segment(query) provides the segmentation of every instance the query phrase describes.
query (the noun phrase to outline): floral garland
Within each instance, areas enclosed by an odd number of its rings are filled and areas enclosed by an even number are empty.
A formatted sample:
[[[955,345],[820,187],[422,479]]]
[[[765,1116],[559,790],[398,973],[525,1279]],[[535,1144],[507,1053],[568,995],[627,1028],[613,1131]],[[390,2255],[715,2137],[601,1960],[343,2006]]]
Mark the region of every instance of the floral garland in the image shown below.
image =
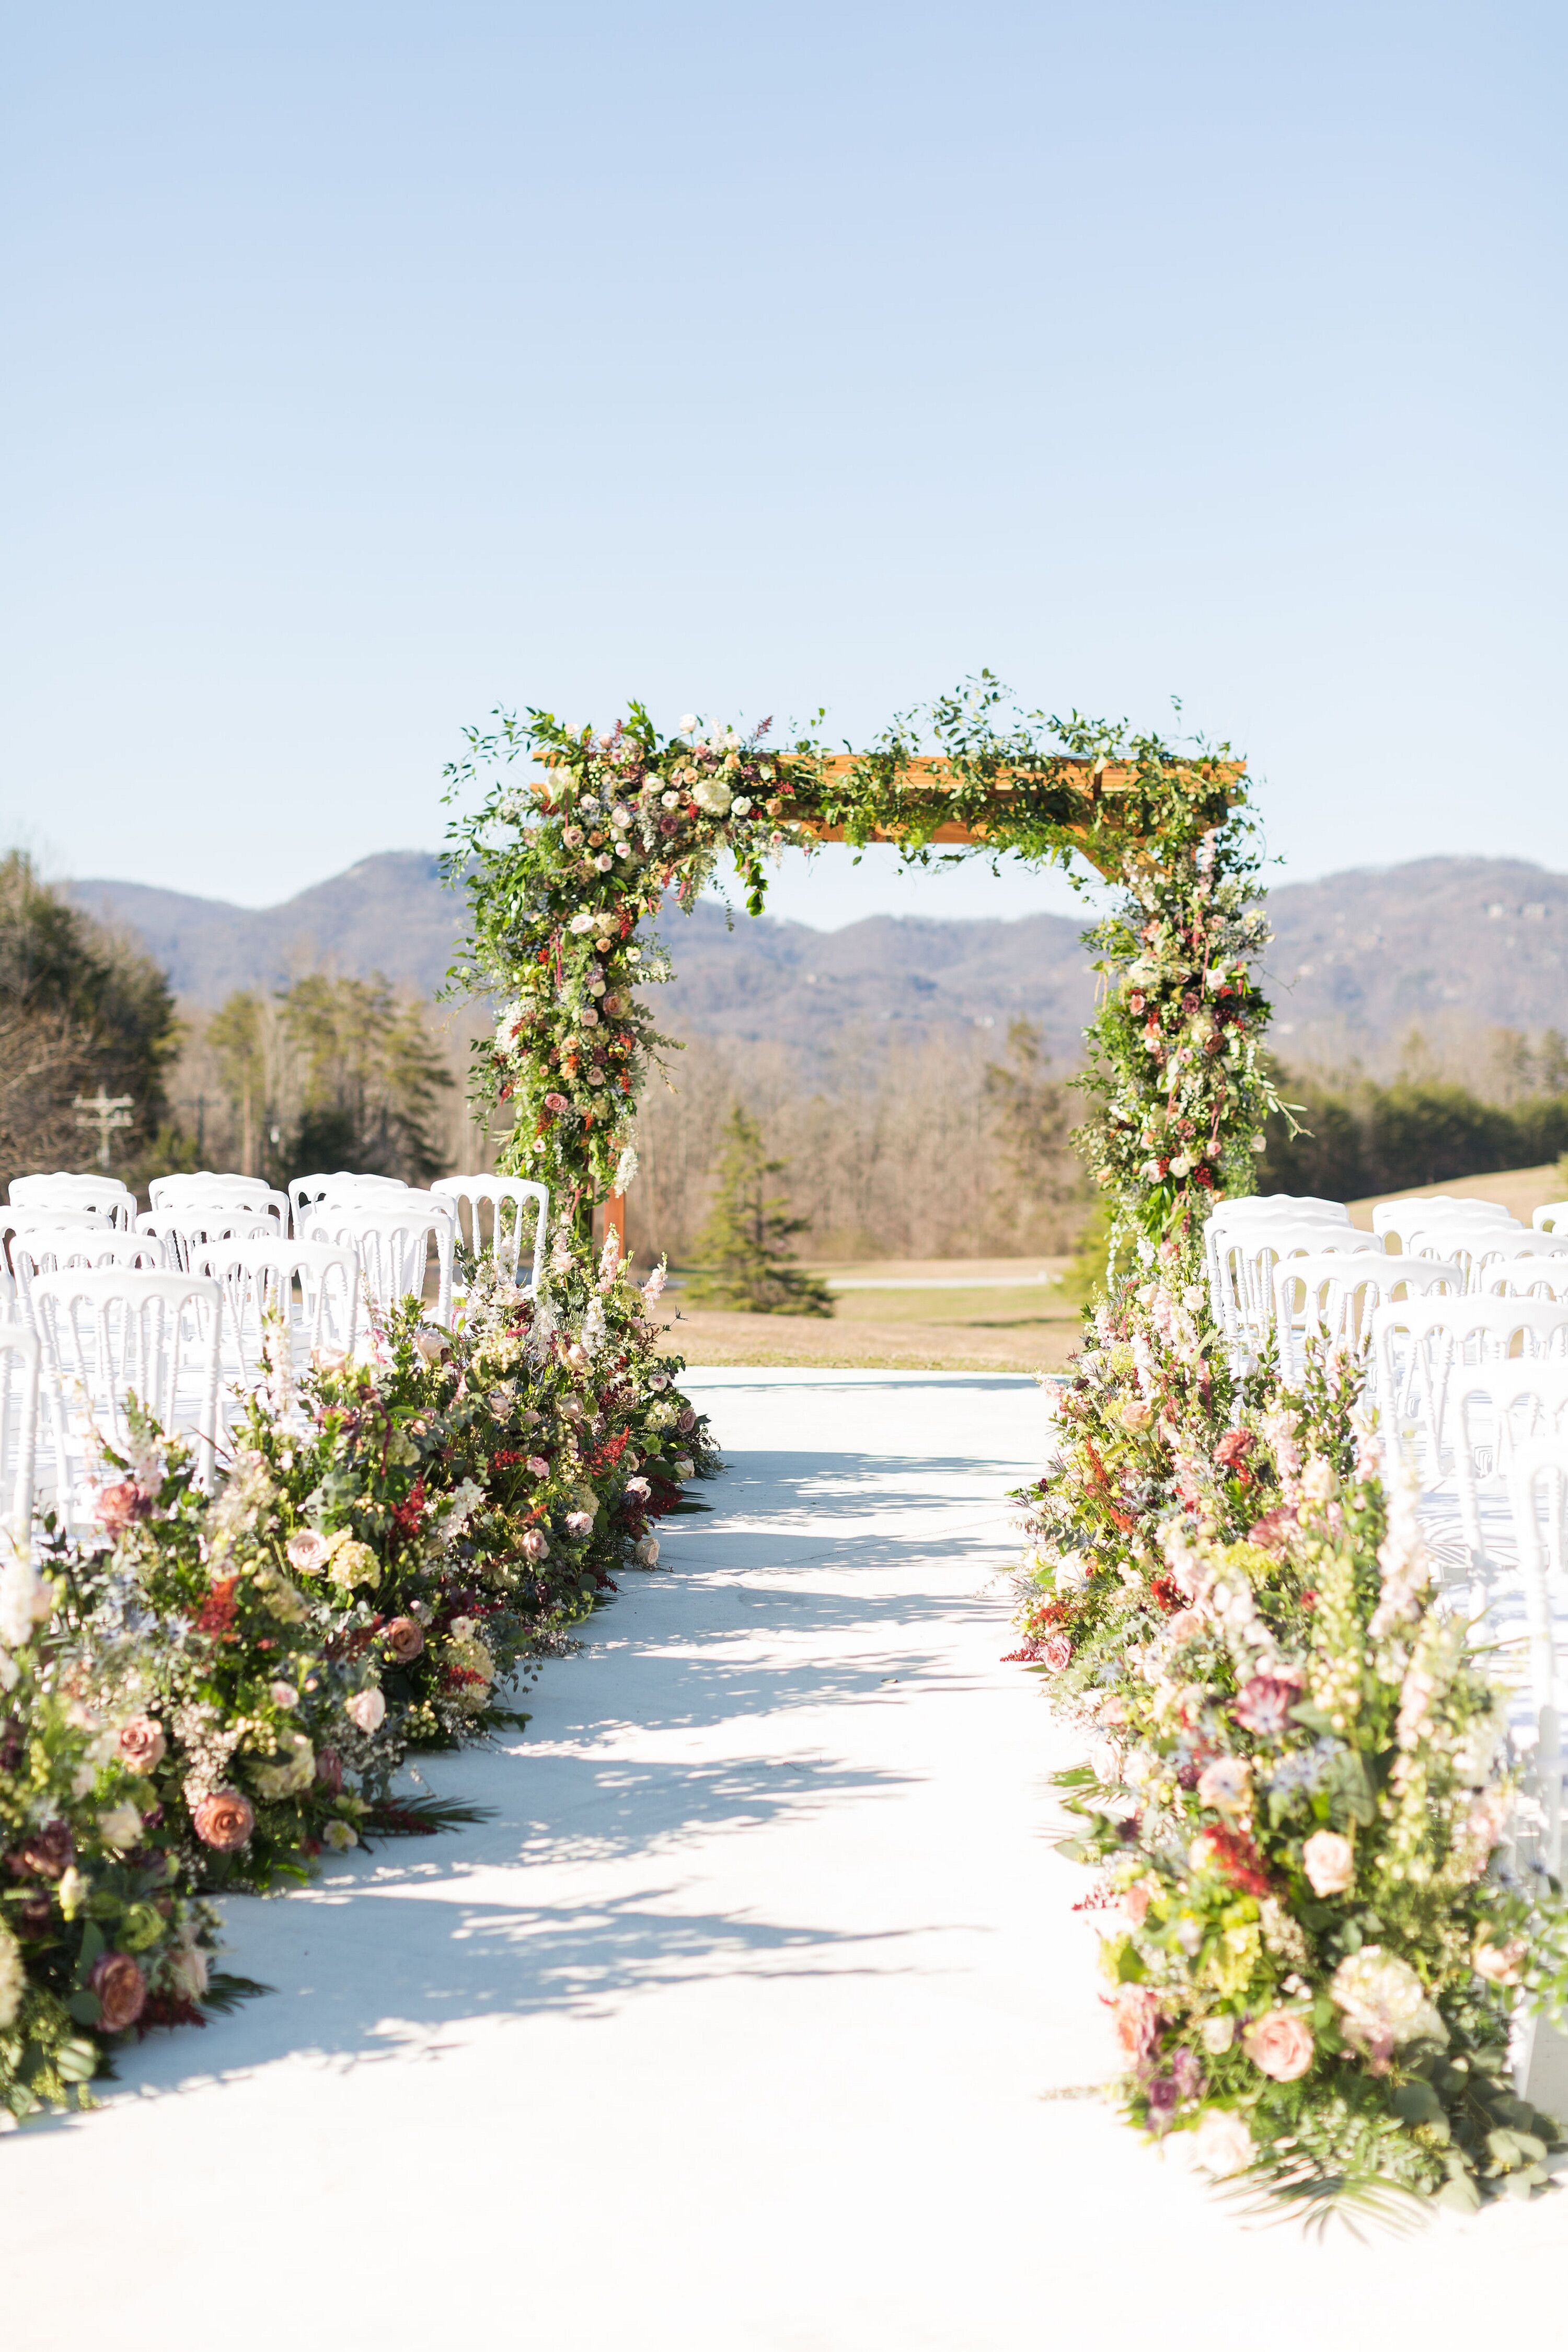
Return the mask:
[[[494,1034],[476,1049],[472,1094],[488,1117],[507,1108],[504,1165],[542,1178],[575,1209],[634,1180],[636,1106],[663,1040],[635,989],[673,976],[666,952],[639,935],[670,890],[689,908],[726,851],[732,856],[752,914],[763,910],[766,861],[829,832],[858,845],[890,837],[910,861],[1016,851],[1036,864],[1085,865],[1130,885],[1128,908],[1089,934],[1106,971],[1122,975],[1089,1032],[1093,1058],[1086,1084],[1102,1104],[1083,1135],[1091,1165],[1114,1199],[1119,1226],[1152,1239],[1188,1229],[1216,1189],[1250,1190],[1253,1140],[1275,1098],[1257,1051],[1268,1008],[1250,985],[1248,961],[1262,947],[1241,770],[1226,745],[1181,746],[1082,719],[1003,712],[1003,691],[989,677],[896,722],[868,753],[836,755],[810,737],[773,749],[768,721],[748,736],[688,717],[666,738],[638,704],[607,733],[567,727],[539,709],[468,734],[469,755],[447,769],[447,800],[482,795],[450,828],[447,876],[468,891],[471,929],[457,984],[500,1001]],[[958,823],[971,833],[961,851],[933,850],[940,831]],[[542,761],[545,774],[520,786],[510,770],[521,758]]]
[[[1413,2197],[1471,2207],[1500,2193],[1534,2194],[1563,2135],[1510,2087],[1509,2039],[1520,2003],[1555,2010],[1568,1996],[1568,1915],[1561,1894],[1509,1836],[1517,1788],[1501,1705],[1461,1618],[1443,1607],[1407,1491],[1382,1485],[1355,1367],[1317,1359],[1301,1391],[1286,1391],[1268,1370],[1234,1386],[1193,1297],[1157,1278],[1101,1302],[1060,1403],[1058,1464],[1024,1501],[1033,1545],[1024,1578],[1021,1654],[1096,1743],[1090,1764],[1059,1777],[1083,1830],[1063,1850],[1100,1868],[1096,1904],[1114,1912],[1102,1945],[1130,2118],[1156,2139],[1180,2133],[1215,2177],[1315,2210]]]
[[[468,1263],[468,1297],[450,1331],[425,1327],[416,1301],[375,1328],[360,1357],[320,1357],[298,1377],[282,1349],[242,1413],[226,1474],[213,1495],[197,1487],[190,1449],[135,1415],[130,1449],[106,1452],[96,1492],[97,1539],[72,1542],[46,1522],[46,1571],[11,1556],[0,1572],[0,2118],[76,2099],[124,2033],[189,2022],[258,1987],[208,1970],[216,1922],[204,1892],[263,1890],[309,1876],[318,1856],[384,1833],[429,1832],[473,1816],[464,1806],[393,1795],[392,1777],[411,1750],[455,1744],[521,1717],[500,1699],[500,1687],[570,1645],[570,1630],[615,1593],[616,1573],[658,1563],[659,1518],[701,1507],[684,1489],[720,1466],[706,1424],[676,1386],[681,1368],[648,1314],[663,1274],[635,1286],[612,1239],[596,1265],[584,1264],[563,1225],[537,1300],[503,1280],[488,1255]]]

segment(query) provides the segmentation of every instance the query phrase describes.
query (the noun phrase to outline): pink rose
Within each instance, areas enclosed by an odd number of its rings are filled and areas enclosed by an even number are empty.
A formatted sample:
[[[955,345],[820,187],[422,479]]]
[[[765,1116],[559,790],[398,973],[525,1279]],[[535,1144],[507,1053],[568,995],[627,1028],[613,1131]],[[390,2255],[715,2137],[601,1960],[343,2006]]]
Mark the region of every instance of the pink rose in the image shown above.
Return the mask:
[[[1263,1549],[1276,1551],[1282,1550],[1290,1531],[1297,1523],[1297,1514],[1290,1506],[1281,1505],[1260,1517],[1249,1529],[1249,1540]]]
[[[1072,1643],[1066,1634],[1058,1633],[1050,1637],[1039,1646],[1036,1661],[1052,1673],[1060,1673],[1069,1664],[1072,1656]]]
[[[156,1720],[143,1714],[133,1717],[121,1727],[118,1739],[121,1759],[132,1772],[140,1776],[152,1773],[163,1759],[166,1750],[165,1734]]]
[[[1354,1849],[1349,1838],[1330,1830],[1321,1830],[1306,1840],[1302,1851],[1303,1869],[1315,1893],[1321,1898],[1350,1889],[1354,1880]]]
[[[541,1478],[547,1477],[550,1474],[550,1464],[544,1457],[536,1454],[527,1457],[526,1466],[532,1475]]]
[[[1160,2019],[1158,1995],[1152,1988],[1134,1984],[1121,1985],[1110,2002],[1114,2032],[1119,2047],[1129,2064],[1136,2064],[1152,2055],[1157,2040]]]
[[[99,1997],[102,2029],[110,2033],[126,2031],[141,2016],[146,1999],[146,1985],[141,1968],[133,1958],[121,1952],[104,1955],[94,1966],[88,1979],[91,1990]]]
[[[112,1537],[121,1536],[138,1517],[145,1514],[145,1502],[135,1484],[130,1480],[122,1480],[100,1489],[96,1497],[94,1511],[100,1525]]]
[[[1528,1945],[1522,1938],[1516,1938],[1500,1947],[1482,1941],[1478,1943],[1472,1955],[1472,1966],[1478,1974],[1493,1984],[1508,1987],[1517,1986],[1521,1981],[1521,1965],[1527,1955]]]
[[[325,1564],[331,1549],[327,1539],[315,1529],[303,1529],[293,1535],[287,1547],[287,1557],[290,1564],[299,1573],[318,1574]]]
[[[400,1616],[392,1620],[384,1630],[384,1639],[391,1655],[397,1664],[407,1664],[419,1655],[425,1645],[424,1631],[416,1619],[406,1616]]]
[[[544,1096],[544,1107],[557,1116],[563,1114],[569,1109],[568,1098],[557,1091],[552,1091]]]
[[[530,1528],[521,1536],[520,1547],[524,1556],[531,1559],[537,1560],[544,1557],[548,1548],[546,1537],[537,1528]]]
[[[1315,2055],[1315,2042],[1306,2019],[1300,2014],[1276,2010],[1253,2021],[1243,2036],[1243,2052],[1260,2071],[1276,2081],[1288,2082],[1298,2079],[1310,2068]]]
[[[360,1731],[367,1737],[374,1734],[380,1727],[385,1717],[385,1700],[379,1687],[372,1685],[355,1694],[347,1701],[345,1711]]]
[[[1230,1430],[1220,1439],[1215,1449],[1214,1459],[1216,1466],[1226,1470],[1233,1470],[1244,1464],[1254,1442],[1252,1433],[1243,1430]]]
[[[1169,1621],[1167,1630],[1173,1644],[1180,1646],[1199,1637],[1205,1630],[1205,1622],[1200,1612],[1194,1609],[1186,1608],[1178,1611]]]
[[[1146,1885],[1138,1884],[1125,1889],[1121,1899],[1121,1907],[1123,1917],[1134,1927],[1142,1926],[1149,1909],[1152,1893]]]
[[[1287,1728],[1290,1709],[1299,1700],[1302,1678],[1298,1670],[1286,1669],[1254,1676],[1242,1687],[1232,1711],[1235,1721],[1258,1738],[1276,1738]]]
[[[193,1814],[193,1825],[198,1839],[216,1852],[236,1852],[247,1843],[254,1828],[254,1811],[248,1800],[237,1790],[226,1787],[200,1801]]]

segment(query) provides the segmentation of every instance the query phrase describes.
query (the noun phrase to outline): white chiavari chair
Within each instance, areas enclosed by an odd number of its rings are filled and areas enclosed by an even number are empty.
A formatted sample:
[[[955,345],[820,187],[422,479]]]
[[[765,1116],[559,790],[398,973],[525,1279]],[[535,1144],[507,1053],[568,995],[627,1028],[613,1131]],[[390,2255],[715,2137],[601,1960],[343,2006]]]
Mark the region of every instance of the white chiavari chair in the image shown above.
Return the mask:
[[[135,1215],[136,1196],[121,1181],[111,1176],[59,1171],[14,1179],[7,1189],[13,1208],[32,1210],[77,1209],[99,1211],[122,1230],[129,1230]]]
[[[210,1279],[172,1270],[68,1269],[38,1276],[31,1286],[51,1423],[60,1508],[74,1513],[83,1482],[96,1471],[100,1438],[122,1450],[132,1440],[126,1402],[132,1394],[163,1428],[192,1442],[201,1484],[212,1486],[216,1437],[223,1300],[220,1286]]]
[[[227,1240],[195,1252],[195,1269],[221,1284],[225,1305],[225,1375],[252,1388],[261,1379],[267,1317],[281,1317],[294,1362],[303,1365],[318,1349],[351,1353],[357,1335],[359,1262],[355,1250],[325,1243],[269,1239]]]
[[[40,1350],[37,1333],[17,1322],[0,1323],[0,1523],[18,1550],[28,1550],[31,1541],[39,1405]]]
[[[437,1265],[437,1321],[446,1324],[451,1313],[453,1216],[446,1204],[430,1205],[406,1190],[398,1202],[374,1207],[363,1202],[323,1202],[308,1215],[304,1238],[356,1252],[366,1299],[374,1313],[384,1314],[411,1297],[423,1299],[431,1244],[435,1244]]]
[[[517,1284],[529,1210],[533,1211],[529,1274],[522,1286],[534,1295],[541,1282],[548,1237],[549,1190],[540,1181],[512,1177],[482,1174],[452,1176],[435,1181],[430,1189],[434,1197],[452,1202],[457,1238],[473,1251],[489,1250],[504,1278]]]

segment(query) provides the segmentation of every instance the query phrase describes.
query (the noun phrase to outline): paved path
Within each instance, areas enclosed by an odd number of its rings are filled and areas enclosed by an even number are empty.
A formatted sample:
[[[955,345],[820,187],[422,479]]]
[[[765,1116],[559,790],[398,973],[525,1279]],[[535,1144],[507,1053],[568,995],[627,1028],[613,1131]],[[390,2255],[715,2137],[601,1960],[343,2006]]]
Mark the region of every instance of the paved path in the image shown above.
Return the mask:
[[[1037,1466],[1044,1436],[1038,1391],[1005,1380],[816,1382],[729,1373],[708,1394],[733,1465],[711,1517],[676,1522],[658,1574],[630,1580],[585,1654],[547,1670],[526,1739],[431,1765],[431,1782],[495,1808],[483,1828],[354,1861],[299,1896],[231,1906],[234,1962],[279,1990],[203,2035],[155,2036],[130,2057],[105,2113],[0,2141],[0,2301],[6,2343],[143,2352],[179,2344],[408,2352],[467,2341],[574,2352],[1011,2352],[1024,2347],[1460,2347],[1563,2311],[1568,2200],[1472,2223],[1442,2221],[1414,2244],[1311,2248],[1279,2230],[1250,2234],[1079,2091],[1110,2071],[1080,1874],[1050,1852],[1047,1770],[1071,1755],[1030,1677],[1006,1666],[1006,1490]]]

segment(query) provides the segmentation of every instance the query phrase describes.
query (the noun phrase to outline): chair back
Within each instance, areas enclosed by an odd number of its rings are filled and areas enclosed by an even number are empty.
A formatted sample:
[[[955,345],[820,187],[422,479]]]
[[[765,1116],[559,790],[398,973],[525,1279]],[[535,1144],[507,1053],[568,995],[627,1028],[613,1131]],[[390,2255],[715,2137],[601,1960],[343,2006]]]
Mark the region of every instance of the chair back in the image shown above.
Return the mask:
[[[40,1382],[40,1347],[36,1332],[16,1321],[0,1323],[0,1521],[18,1549],[26,1550],[31,1544]]]
[[[1537,1715],[1538,1737],[1533,1757],[1536,1798],[1544,1816],[1541,1858],[1549,1871],[1559,1875],[1562,1842],[1562,1766],[1561,1712],[1558,1700],[1555,1614],[1563,1599],[1565,1572],[1568,1569],[1568,1459],[1559,1440],[1551,1439],[1521,1447],[1514,1455],[1510,1480],[1510,1505],[1515,1545],[1523,1580],[1529,1640],[1531,1694]]]
[[[238,1378],[252,1386],[261,1378],[266,1316],[281,1316],[295,1360],[325,1348],[346,1353],[353,1349],[357,1329],[359,1261],[353,1249],[305,1241],[253,1238],[206,1244],[195,1253],[195,1270],[220,1283],[224,1294],[226,1346]]]
[[[7,1189],[12,1207],[34,1209],[84,1209],[100,1211],[122,1230],[130,1230],[136,1211],[136,1195],[120,1180],[110,1176],[61,1171],[14,1179]]]
[[[1541,1205],[1532,1212],[1531,1222],[1535,1230],[1550,1233],[1558,1232],[1568,1233],[1568,1201],[1559,1201]]]
[[[1551,1300],[1467,1295],[1459,1298],[1439,1294],[1385,1302],[1374,1311],[1373,1342],[1376,1356],[1376,1392],[1381,1413],[1401,1443],[1425,1451],[1423,1475],[1429,1485],[1443,1477],[1449,1387],[1455,1370],[1503,1364],[1515,1358],[1568,1360],[1568,1305]]]
[[[280,1230],[276,1217],[267,1210],[219,1202],[191,1200],[140,1214],[135,1221],[136,1233],[157,1238],[163,1244],[169,1265],[189,1272],[199,1251],[229,1239],[277,1239]]]
[[[449,1319],[451,1302],[453,1217],[445,1203],[430,1207],[405,1188],[401,1198],[384,1206],[352,1202],[325,1202],[308,1213],[304,1239],[355,1251],[366,1299],[374,1311],[383,1315],[412,1297],[423,1299],[431,1241],[435,1243],[437,1260],[437,1320],[445,1324]]]
[[[162,1426],[192,1440],[201,1483],[210,1487],[214,1470],[222,1321],[222,1291],[215,1281],[174,1270],[112,1269],[63,1269],[36,1277],[32,1294],[59,1474],[67,1503],[96,1459],[100,1436],[121,1448],[130,1437],[126,1401],[132,1395]]]
[[[328,1199],[368,1198],[376,1193],[399,1193],[409,1189],[403,1180],[341,1171],[300,1177],[291,1180],[287,1187],[296,1234],[300,1232],[302,1220]]]
[[[1458,1297],[1465,1287],[1458,1269],[1453,1265],[1348,1248],[1280,1258],[1272,1270],[1276,1339],[1282,1377],[1294,1385],[1304,1374],[1307,1343],[1320,1339],[1359,1360],[1370,1353],[1373,1311],[1385,1298],[1441,1293]]]
[[[532,1235],[525,1288],[536,1293],[542,1276],[548,1236],[549,1189],[540,1181],[512,1177],[483,1174],[452,1176],[437,1180],[429,1189],[437,1199],[451,1202],[457,1234],[472,1251],[489,1250],[507,1280],[517,1284],[529,1210],[532,1210]]]
[[[69,1269],[125,1268],[136,1270],[163,1270],[168,1262],[163,1243],[157,1237],[134,1232],[128,1234],[105,1226],[88,1230],[27,1223],[19,1226],[11,1236],[11,1247],[20,1317],[29,1328],[37,1328],[32,1292],[38,1276]]]

